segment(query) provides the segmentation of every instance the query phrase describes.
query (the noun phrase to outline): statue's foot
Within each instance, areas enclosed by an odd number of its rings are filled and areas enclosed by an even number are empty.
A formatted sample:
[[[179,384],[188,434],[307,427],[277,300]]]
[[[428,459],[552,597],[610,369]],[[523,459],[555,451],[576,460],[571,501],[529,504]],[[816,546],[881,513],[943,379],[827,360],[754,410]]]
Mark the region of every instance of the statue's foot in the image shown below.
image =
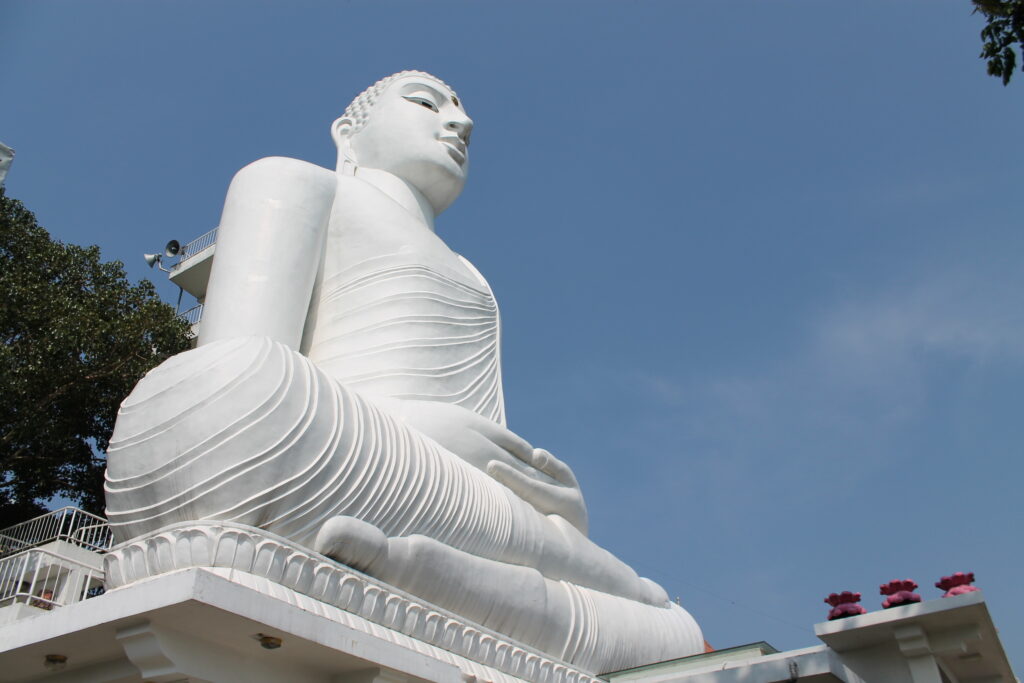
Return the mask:
[[[327,521],[321,528],[317,535],[313,545],[315,551],[360,571],[372,574],[374,566],[386,562],[388,554],[388,539],[380,529],[364,521],[348,516],[336,516]]]

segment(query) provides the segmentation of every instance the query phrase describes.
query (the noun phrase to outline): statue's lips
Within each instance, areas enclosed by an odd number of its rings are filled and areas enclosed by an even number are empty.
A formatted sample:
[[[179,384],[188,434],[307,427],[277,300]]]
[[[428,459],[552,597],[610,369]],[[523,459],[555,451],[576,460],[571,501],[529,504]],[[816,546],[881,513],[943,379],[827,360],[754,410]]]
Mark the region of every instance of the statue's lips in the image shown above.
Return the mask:
[[[465,146],[460,139],[440,139],[439,141],[443,144],[451,157],[460,165],[464,164],[467,158]]]

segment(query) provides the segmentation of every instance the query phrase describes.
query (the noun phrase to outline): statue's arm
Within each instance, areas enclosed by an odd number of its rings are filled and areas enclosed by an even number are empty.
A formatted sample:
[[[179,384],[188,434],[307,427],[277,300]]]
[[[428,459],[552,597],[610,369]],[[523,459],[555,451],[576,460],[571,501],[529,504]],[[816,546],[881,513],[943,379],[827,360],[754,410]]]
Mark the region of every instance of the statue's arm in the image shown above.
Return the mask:
[[[256,161],[238,172],[229,187],[219,228],[215,255],[208,287],[199,339],[200,346],[222,339],[243,336],[267,336],[298,351],[317,273],[322,258],[335,187],[335,173],[295,159],[271,157]]]

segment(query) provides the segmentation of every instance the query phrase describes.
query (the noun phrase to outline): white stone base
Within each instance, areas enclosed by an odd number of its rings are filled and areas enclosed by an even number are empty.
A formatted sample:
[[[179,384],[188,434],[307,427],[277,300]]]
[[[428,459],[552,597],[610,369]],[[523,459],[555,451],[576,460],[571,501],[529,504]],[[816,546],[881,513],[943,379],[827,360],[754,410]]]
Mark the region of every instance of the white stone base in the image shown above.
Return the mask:
[[[275,682],[382,681],[434,681],[448,683],[531,680],[592,682],[596,679],[523,650],[509,651],[509,661],[492,667],[424,642],[249,574],[225,568],[192,568],[146,580],[0,628],[0,681],[116,681],[120,683],[192,681],[263,683]],[[68,657],[65,670],[56,675],[43,666],[46,654],[59,654]],[[264,650],[258,639],[260,634],[281,638],[281,648]],[[507,672],[522,669],[522,677]]]
[[[0,629],[0,680],[121,681],[246,681],[451,681],[541,681],[547,683],[597,683],[592,675],[474,624],[280,538],[249,527],[220,523],[195,523],[168,528],[114,548],[105,558],[108,593]],[[64,672],[55,677],[43,667],[46,654],[61,654],[68,658]],[[270,651],[260,647],[259,633],[282,639],[282,647]]]

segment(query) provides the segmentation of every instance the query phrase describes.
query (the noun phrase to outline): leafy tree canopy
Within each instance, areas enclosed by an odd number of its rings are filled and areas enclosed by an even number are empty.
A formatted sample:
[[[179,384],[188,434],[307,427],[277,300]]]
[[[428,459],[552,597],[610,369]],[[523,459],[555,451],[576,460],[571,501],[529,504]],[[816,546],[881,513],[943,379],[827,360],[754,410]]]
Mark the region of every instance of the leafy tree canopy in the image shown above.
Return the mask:
[[[989,74],[1001,78],[1005,86],[1009,83],[1017,63],[1017,56],[1014,47],[1024,51],[1024,0],[972,0],[976,11],[986,16],[986,25],[981,32],[983,48],[980,56],[987,60],[987,70]]]
[[[37,225],[34,215],[0,189],[0,337],[0,528],[46,511],[42,503],[58,494],[93,512],[102,513],[104,457],[119,404],[142,375],[164,359],[189,347],[188,326],[158,296],[149,280],[133,285],[127,280],[122,262],[101,262],[99,247],[81,247],[52,240],[46,230]]]

